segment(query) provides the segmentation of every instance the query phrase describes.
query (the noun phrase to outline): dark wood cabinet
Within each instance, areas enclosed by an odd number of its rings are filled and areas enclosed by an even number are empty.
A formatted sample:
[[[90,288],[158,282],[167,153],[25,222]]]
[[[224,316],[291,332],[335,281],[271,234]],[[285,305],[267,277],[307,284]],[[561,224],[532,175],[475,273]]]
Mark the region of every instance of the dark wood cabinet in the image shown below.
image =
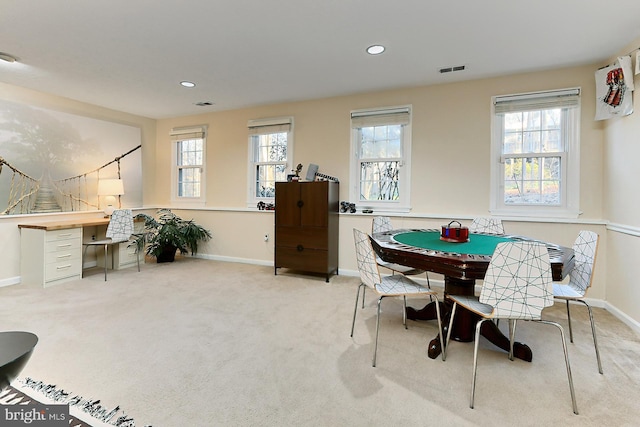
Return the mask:
[[[331,274],[338,274],[339,183],[330,181],[304,182],[276,182],[275,205],[275,249],[274,270],[277,275],[277,268],[288,268],[301,271],[325,274],[327,283]]]

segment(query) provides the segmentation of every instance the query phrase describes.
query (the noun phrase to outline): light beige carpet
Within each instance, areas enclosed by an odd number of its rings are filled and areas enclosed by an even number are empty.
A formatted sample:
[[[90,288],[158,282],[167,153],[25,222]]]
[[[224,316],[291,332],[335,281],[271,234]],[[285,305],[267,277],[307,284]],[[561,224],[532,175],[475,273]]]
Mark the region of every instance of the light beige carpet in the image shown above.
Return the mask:
[[[99,398],[106,407],[119,405],[141,426],[357,426],[528,425],[610,426],[637,425],[640,414],[640,339],[634,332],[601,308],[595,311],[605,375],[599,375],[585,309],[578,306],[573,310],[575,342],[569,348],[580,415],[573,415],[558,330],[550,326],[521,322],[517,339],[532,346],[534,362],[509,361],[506,354],[484,342],[480,353],[475,410],[468,407],[473,344],[452,342],[446,362],[427,358],[427,342],[437,334],[436,322],[410,322],[408,331],[402,327],[400,300],[384,300],[377,368],[371,367],[372,341],[375,331],[375,301],[369,293],[365,310],[359,309],[354,338],[349,337],[358,278],[337,276],[327,285],[323,278],[283,272],[275,276],[271,267],[183,258],[172,264],[145,264],[139,274],[134,268],[110,273],[106,283],[100,270],[94,270],[85,279],[44,289],[15,286],[0,288],[2,330],[28,330],[41,338],[22,375],[63,387],[86,397]],[[566,324],[564,305],[558,304],[545,312],[545,317]],[[420,309],[427,300],[409,302]]]

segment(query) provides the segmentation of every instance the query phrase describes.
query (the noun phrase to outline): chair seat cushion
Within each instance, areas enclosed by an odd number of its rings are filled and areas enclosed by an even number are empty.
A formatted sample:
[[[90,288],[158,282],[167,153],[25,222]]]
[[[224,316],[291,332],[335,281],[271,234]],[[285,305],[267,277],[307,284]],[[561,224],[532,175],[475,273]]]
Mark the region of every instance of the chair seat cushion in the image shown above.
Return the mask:
[[[377,256],[376,261],[379,266],[386,268],[405,275],[418,275],[426,272],[423,270],[417,269],[410,267],[384,261]]]
[[[553,294],[555,298],[575,299],[584,297],[584,295],[576,290],[576,289],[569,284],[553,283]]]
[[[117,243],[118,242],[114,242],[111,238],[107,238],[107,239],[98,240],[94,240],[82,243],[84,244],[82,245],[100,245]]]
[[[409,294],[416,294],[435,295],[436,293],[403,275],[394,275],[390,276],[386,276],[382,278],[381,283],[376,284],[376,289],[381,295],[390,296],[399,296]]]
[[[480,302],[478,297],[474,296],[468,296],[448,295],[448,298],[469,310],[483,317],[487,318],[492,317],[493,309],[492,305],[485,304]]]

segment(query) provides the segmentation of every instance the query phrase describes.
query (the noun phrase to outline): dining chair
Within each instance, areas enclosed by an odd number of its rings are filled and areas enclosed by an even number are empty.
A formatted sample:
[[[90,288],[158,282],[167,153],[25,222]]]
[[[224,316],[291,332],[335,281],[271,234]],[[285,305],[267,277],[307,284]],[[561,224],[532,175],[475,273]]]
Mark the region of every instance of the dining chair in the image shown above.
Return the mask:
[[[387,297],[403,297],[403,324],[407,330],[406,313],[406,296],[429,296],[435,298],[435,303],[439,332],[443,331],[437,293],[407,277],[401,274],[388,276],[381,276],[369,235],[355,228],[353,230],[357,263],[361,282],[357,289],[355,305],[350,337],[353,337],[356,316],[358,308],[358,301],[361,287],[363,290],[363,298],[365,288],[369,288],[378,295],[376,330],[372,366],[376,367],[378,341],[380,321],[381,301]],[[440,333],[441,346],[443,343],[443,334]],[[442,357],[443,362],[445,358],[444,351]]]
[[[108,248],[110,246],[118,245],[120,243],[127,242],[130,238],[134,230],[133,219],[133,215],[131,209],[118,209],[113,212],[107,227],[106,238],[93,241],[83,242],[84,247],[83,256],[83,266],[87,248],[92,247],[97,248],[101,246],[104,248],[104,273],[105,281],[107,281],[107,270]],[[139,255],[136,251],[136,255],[138,262],[138,271],[140,270],[139,265]],[[114,258],[112,253],[111,262],[112,260],[112,270],[114,267]]]
[[[478,217],[473,220],[468,230],[473,233],[501,234],[504,234],[504,229],[502,221],[500,219],[488,217]]]
[[[597,340],[595,324],[591,306],[586,302],[584,298],[592,283],[595,260],[597,252],[599,237],[597,233],[585,230],[580,231],[573,245],[575,260],[574,267],[570,273],[569,280],[566,284],[560,283],[553,283],[553,292],[554,298],[565,301],[566,303],[570,340],[573,344],[573,337],[570,310],[570,302],[579,302],[587,306],[591,326],[599,373],[603,374],[601,360]]]
[[[509,338],[510,344],[509,359],[513,361],[513,349],[517,320],[527,320],[556,326],[560,332],[574,414],[578,413],[569,360],[563,328],[559,323],[541,319],[542,309],[554,304],[551,266],[546,245],[536,242],[512,241],[498,244],[493,254],[486,273],[480,296],[461,296],[448,294],[448,298],[453,302],[446,342],[443,352],[449,351],[449,344],[457,307],[460,306],[474,313],[480,317],[476,324],[470,406],[474,407],[478,352],[481,327],[485,321],[493,319],[504,319],[509,321]]]
[[[392,273],[399,273],[408,276],[419,275],[425,273],[427,286],[430,290],[429,274],[425,270],[417,269],[399,264],[389,262],[382,260],[376,253],[376,261],[379,266],[386,268],[392,271]],[[393,228],[390,218],[387,216],[377,216],[373,218],[372,225],[372,233],[379,233],[391,231]],[[363,297],[363,306],[364,304],[364,295]]]

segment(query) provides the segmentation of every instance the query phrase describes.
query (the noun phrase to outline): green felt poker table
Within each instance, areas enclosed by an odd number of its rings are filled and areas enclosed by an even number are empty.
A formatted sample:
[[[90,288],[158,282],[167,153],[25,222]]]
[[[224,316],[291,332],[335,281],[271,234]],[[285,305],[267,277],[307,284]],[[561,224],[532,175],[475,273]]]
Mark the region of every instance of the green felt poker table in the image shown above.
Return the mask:
[[[386,232],[372,234],[371,239],[373,248],[382,260],[444,275],[445,300],[441,307],[447,318],[450,311],[450,304],[446,298],[447,294],[458,295],[474,295],[475,281],[484,277],[495,248],[499,243],[514,240],[541,241],[522,236],[470,233],[468,242],[456,242],[444,241],[440,239],[441,230],[431,229],[399,229]],[[574,254],[572,249],[545,242],[540,242],[546,244],[551,264],[553,280],[560,281],[572,270],[574,262]],[[472,341],[477,318],[469,311],[456,315],[452,338],[460,341]],[[492,322],[484,322],[481,334],[497,346],[508,351],[509,341]],[[407,306],[407,318],[415,320],[428,320],[435,319],[435,303],[431,303],[419,310]],[[532,353],[528,346],[517,342],[513,354],[524,360],[532,361]],[[428,357],[435,358],[441,352],[437,337],[430,344]]]
[[[479,233],[470,233],[468,241],[459,243],[440,240],[440,230],[430,229],[401,229],[382,233],[373,234],[371,239],[374,249],[383,260],[413,267],[445,275],[445,285],[452,285],[451,289],[445,290],[461,294],[469,294],[468,290],[453,288],[454,285],[460,285],[467,288],[474,285],[476,279],[483,278],[495,248],[501,242],[517,240],[538,241],[527,237],[507,235],[499,235]],[[553,280],[562,280],[573,267],[573,249],[545,242],[541,242],[547,246],[552,267]]]

